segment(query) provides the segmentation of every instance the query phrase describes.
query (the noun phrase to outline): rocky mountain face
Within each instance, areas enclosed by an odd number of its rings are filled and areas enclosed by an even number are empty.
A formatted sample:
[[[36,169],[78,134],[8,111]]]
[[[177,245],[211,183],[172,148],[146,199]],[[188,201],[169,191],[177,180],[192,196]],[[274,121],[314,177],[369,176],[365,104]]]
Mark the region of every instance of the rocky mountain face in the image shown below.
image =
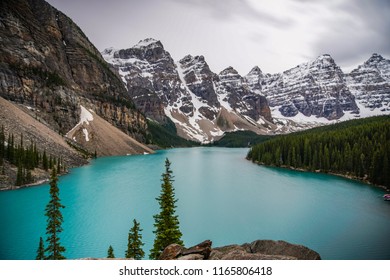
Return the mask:
[[[229,66],[218,75],[219,81],[217,84],[217,90],[220,96],[223,96],[223,101],[227,101],[229,105],[233,110],[238,112],[245,116],[249,117],[251,120],[258,121],[262,117],[272,123],[272,119],[269,106],[265,96],[258,91],[256,95],[256,89],[251,89],[246,78],[241,77],[235,69]]]
[[[188,55],[176,63],[163,47],[162,42],[152,39],[146,39],[129,49],[115,50],[111,48],[107,49],[102,52],[103,57],[117,70],[126,86],[136,105],[143,111],[145,115],[161,123],[165,122],[168,116],[175,124],[179,135],[189,139],[206,142],[216,139],[222,136],[225,131],[233,131],[239,129],[248,129],[260,133],[264,133],[273,125],[267,101],[263,95],[256,95],[248,88],[246,80],[233,69],[229,68],[217,75],[211,71],[203,56],[195,56]]]
[[[339,119],[343,116],[345,111],[349,111],[353,113],[358,113],[358,108],[354,98],[344,81],[344,74],[334,61],[330,55],[322,55],[312,62],[302,64],[295,67],[280,74],[266,75],[259,73],[257,77],[258,81],[251,86],[266,95],[271,107],[276,107],[282,116],[287,117],[294,117],[299,113],[307,117],[314,116],[318,118],[322,117],[331,120]],[[252,74],[252,81],[254,75]]]
[[[105,59],[118,71],[137,107],[144,112],[146,116],[158,121],[164,124],[166,118],[164,111],[165,106],[181,103],[185,112],[192,109],[192,105],[186,97],[186,93],[181,86],[181,82],[177,74],[175,64],[169,53],[164,50],[161,42],[152,39],[148,39],[141,42],[132,48],[124,50],[115,51],[114,49],[106,49],[102,54]]]
[[[16,138],[23,136],[26,143],[37,143],[41,151],[45,150],[55,157],[62,158],[68,167],[79,165],[87,161],[77,152],[82,150],[87,155],[95,152],[99,155],[126,154],[151,152],[131,137],[144,141],[147,137],[147,122],[141,112],[137,110],[120,77],[105,61],[78,26],[69,18],[43,0],[1,0],[0,5],[0,97],[4,99],[1,104],[1,109],[8,108],[6,114],[2,114],[1,124],[7,134],[14,134]],[[88,125],[81,126],[82,107],[96,116],[95,121]],[[100,134],[108,131],[120,138],[122,145]],[[6,178],[2,181],[9,185],[15,182]],[[65,137],[71,130],[74,135],[70,138]],[[9,178],[13,176],[11,171]]]
[[[141,141],[145,139],[147,127],[146,120],[141,113],[137,110],[119,76],[112,71],[99,52],[80,29],[71,19],[42,0],[22,0],[18,1],[4,0],[0,4],[0,95],[6,99],[22,105],[29,109],[30,114],[61,135],[68,133],[80,120],[81,104],[101,117],[112,125]]]
[[[326,124],[332,121],[343,120],[359,117],[365,117],[389,113],[390,61],[377,54],[373,54],[370,59],[348,74],[343,73],[330,55],[323,55],[311,62],[302,64],[278,74],[264,74],[256,66],[246,77],[252,90],[263,93],[267,97],[274,119],[284,119],[286,125],[296,126],[303,123],[314,122],[314,125]]]
[[[390,113],[390,60],[382,57],[381,55],[373,54],[369,59],[350,73],[346,75],[345,79],[349,89],[353,93],[363,112],[359,112],[363,115],[371,113]]]
[[[21,143],[21,136],[26,147],[35,144],[38,151],[42,153],[45,151],[48,157],[61,158],[62,163],[65,168],[83,165],[89,162],[81,154],[67,144],[66,140],[57,133],[51,129],[41,120],[30,115],[30,110],[25,106],[15,104],[1,97],[0,98],[0,125],[6,135],[14,135],[15,139],[15,143]],[[0,190],[7,188],[13,189],[17,178],[18,166],[12,165],[7,160],[3,160],[0,165],[2,170],[0,176]],[[42,182],[49,178],[50,172],[43,169],[36,168],[30,172],[34,182]]]
[[[302,64],[278,74],[264,74],[259,67],[255,67],[243,78],[233,67],[229,67],[217,74],[211,71],[204,57],[188,55],[175,63],[160,41],[146,38],[130,49],[121,50],[107,49],[102,53],[104,58],[118,71],[130,94],[134,99],[137,106],[149,117],[161,123],[165,122],[168,116],[175,124],[180,136],[202,142],[207,142],[220,138],[226,131],[251,130],[260,134],[284,133],[352,118],[385,113],[389,110],[389,61],[378,55],[374,55],[365,63],[349,74],[345,74],[330,55],[321,55],[313,61]]]

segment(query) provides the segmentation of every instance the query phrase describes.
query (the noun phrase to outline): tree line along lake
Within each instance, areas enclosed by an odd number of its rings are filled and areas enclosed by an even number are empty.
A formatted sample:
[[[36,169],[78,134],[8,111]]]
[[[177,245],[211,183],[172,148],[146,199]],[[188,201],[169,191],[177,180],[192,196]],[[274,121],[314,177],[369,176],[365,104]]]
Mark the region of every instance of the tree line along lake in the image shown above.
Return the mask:
[[[159,212],[157,198],[161,188],[161,175],[164,171],[164,160],[169,158],[173,172],[177,203],[177,212],[185,246],[191,246],[207,239],[213,240],[213,247],[231,244],[240,244],[259,239],[281,240],[306,246],[318,252],[323,259],[390,259],[390,247],[388,240],[390,233],[390,202],[382,200],[383,190],[366,184],[330,175],[259,166],[245,159],[248,149],[235,148],[199,147],[163,150],[147,155],[100,158],[83,167],[72,169],[71,174],[60,177],[59,183],[61,203],[67,207],[62,210],[64,216],[63,231],[60,236],[62,245],[67,249],[64,255],[68,258],[106,257],[108,245],[112,245],[116,257],[124,257],[127,246],[127,236],[134,218],[141,223],[145,255],[149,255],[154,239],[153,216]],[[49,184],[16,190],[0,192],[0,259],[35,259],[40,236],[45,236],[46,219],[44,210],[49,198]]]

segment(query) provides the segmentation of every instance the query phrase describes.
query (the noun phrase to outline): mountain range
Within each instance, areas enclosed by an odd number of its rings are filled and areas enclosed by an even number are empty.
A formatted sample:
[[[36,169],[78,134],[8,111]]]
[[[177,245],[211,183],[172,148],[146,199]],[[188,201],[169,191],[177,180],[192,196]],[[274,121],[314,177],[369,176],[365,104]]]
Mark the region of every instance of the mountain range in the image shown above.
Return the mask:
[[[285,133],[344,120],[375,115],[390,113],[390,61],[375,53],[365,62],[349,73],[344,73],[329,54],[321,55],[314,60],[277,74],[264,74],[257,65],[246,76],[241,76],[233,67],[229,67],[217,74],[211,71],[204,57],[188,55],[176,62],[160,41],[148,37],[129,49],[116,50],[112,48],[105,49],[102,53],[103,58],[117,71],[136,105],[147,117],[162,124],[169,118],[175,123],[179,135],[185,138],[202,142],[210,142],[219,138],[227,131],[250,130],[260,134]]]
[[[175,61],[160,41],[153,39],[142,40],[131,48],[118,50],[110,48],[100,53],[79,27],[67,16],[43,0],[1,0],[0,5],[0,119],[5,135],[15,135],[15,144],[24,141],[26,146],[35,142],[37,149],[55,157],[60,157],[64,164],[69,167],[86,163],[85,157],[94,154],[102,156],[152,153],[149,144],[161,145],[157,139],[164,139],[166,146],[183,143],[177,136],[203,143],[212,142],[219,139],[227,132],[246,130],[265,135],[270,135],[290,132],[349,119],[390,113],[390,61],[375,53],[365,62],[349,73],[344,73],[330,55],[322,55],[314,60],[277,74],[263,73],[257,65],[247,75],[242,76],[231,66],[218,73],[213,73],[203,55],[194,56],[190,55]],[[5,175],[0,176],[0,187],[12,185],[16,178],[17,166],[7,163]],[[47,172],[40,177],[48,177]]]

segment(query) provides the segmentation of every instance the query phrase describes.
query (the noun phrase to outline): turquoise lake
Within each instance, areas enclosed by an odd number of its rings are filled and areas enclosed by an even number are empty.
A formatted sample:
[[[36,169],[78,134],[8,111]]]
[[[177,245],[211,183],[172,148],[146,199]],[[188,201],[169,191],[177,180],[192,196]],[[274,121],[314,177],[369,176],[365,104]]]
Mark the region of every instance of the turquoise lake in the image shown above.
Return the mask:
[[[185,246],[191,246],[208,239],[212,240],[214,247],[232,244],[240,244],[260,239],[284,240],[292,243],[304,245],[319,252],[323,259],[390,259],[390,202],[382,200],[383,190],[368,185],[334,176],[258,166],[245,159],[248,149],[206,148],[186,148],[160,151],[151,155],[100,158],[83,167],[72,169],[71,174],[60,178],[59,183],[61,201],[67,207],[63,209],[64,221],[61,242],[66,248],[65,256],[69,258],[106,257],[108,246],[112,245],[116,257],[124,257],[127,244],[127,236],[133,220],[137,219],[141,224],[145,252],[147,256],[153,243],[153,216],[159,212],[158,204],[155,198],[159,196],[165,158],[169,158],[175,179],[174,184],[177,200],[177,212]],[[40,236],[45,237],[46,222],[44,210],[49,198],[49,185],[38,186],[12,191],[0,191],[0,259],[35,259]]]

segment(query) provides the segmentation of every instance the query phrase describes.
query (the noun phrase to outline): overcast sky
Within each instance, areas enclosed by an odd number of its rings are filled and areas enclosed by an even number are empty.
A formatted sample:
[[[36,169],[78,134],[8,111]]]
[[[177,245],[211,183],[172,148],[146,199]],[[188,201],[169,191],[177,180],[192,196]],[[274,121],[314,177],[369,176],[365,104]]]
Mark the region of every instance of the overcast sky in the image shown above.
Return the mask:
[[[297,65],[314,59],[321,54],[330,54],[344,71],[349,71],[366,60],[375,52],[390,59],[390,0],[175,0],[46,0],[51,4],[74,20],[82,29],[91,41],[101,51],[108,47],[121,48],[129,48],[141,40],[149,37],[160,40],[176,62],[188,54],[195,55],[204,55],[212,71],[218,73],[230,65],[242,75],[246,75],[256,64],[266,73],[282,72]]]

